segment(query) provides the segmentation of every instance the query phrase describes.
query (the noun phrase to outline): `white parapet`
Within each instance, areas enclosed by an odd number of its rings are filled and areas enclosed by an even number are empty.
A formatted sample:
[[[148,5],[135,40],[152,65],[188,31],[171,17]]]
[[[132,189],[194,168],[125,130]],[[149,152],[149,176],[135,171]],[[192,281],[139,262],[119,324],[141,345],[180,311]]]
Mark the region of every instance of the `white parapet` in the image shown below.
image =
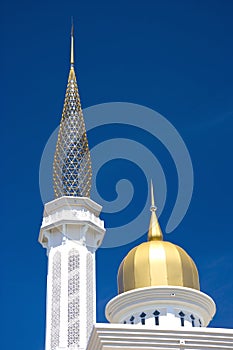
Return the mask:
[[[190,328],[168,329],[160,327],[156,328],[137,325],[105,324],[96,324],[92,332],[87,348],[87,350],[130,350],[134,349],[139,350],[166,350],[195,350],[233,350],[233,329],[211,328]]]
[[[147,326],[160,326],[169,328],[180,327],[206,327],[214,316],[216,310],[214,301],[207,295],[197,290],[189,288],[176,286],[153,286],[151,287],[139,288],[121,294],[110,300],[105,309],[106,318],[112,323],[131,324],[139,324]]]
[[[85,197],[80,197],[64,196],[45,204],[43,219],[40,231],[39,242],[49,251],[51,247],[59,246],[64,239],[74,240],[88,247],[94,252],[101,244],[105,233],[104,222],[98,218],[102,207],[89,198]]]

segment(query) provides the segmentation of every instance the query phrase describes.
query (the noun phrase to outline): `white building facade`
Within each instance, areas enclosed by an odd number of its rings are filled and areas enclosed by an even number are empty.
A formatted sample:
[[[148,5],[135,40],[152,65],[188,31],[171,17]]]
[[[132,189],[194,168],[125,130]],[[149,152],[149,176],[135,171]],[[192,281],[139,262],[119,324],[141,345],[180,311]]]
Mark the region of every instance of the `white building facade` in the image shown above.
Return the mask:
[[[87,349],[88,350],[153,350],[168,350],[172,349],[177,350],[233,350],[233,332],[231,329],[211,328],[183,328],[173,327],[168,329],[161,326],[156,327],[148,327],[136,325],[108,324],[95,324]]]

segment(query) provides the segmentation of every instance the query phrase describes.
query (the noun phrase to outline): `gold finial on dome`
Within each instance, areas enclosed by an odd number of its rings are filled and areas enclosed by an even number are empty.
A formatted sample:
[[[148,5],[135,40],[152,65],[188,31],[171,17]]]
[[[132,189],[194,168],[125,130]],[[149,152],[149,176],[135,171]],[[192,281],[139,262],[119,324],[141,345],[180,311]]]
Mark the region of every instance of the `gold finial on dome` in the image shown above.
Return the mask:
[[[158,220],[156,213],[157,207],[155,206],[154,195],[153,184],[151,179],[151,209],[150,207],[151,212],[151,216],[149,229],[148,234],[148,241],[161,241],[163,240],[163,236]]]

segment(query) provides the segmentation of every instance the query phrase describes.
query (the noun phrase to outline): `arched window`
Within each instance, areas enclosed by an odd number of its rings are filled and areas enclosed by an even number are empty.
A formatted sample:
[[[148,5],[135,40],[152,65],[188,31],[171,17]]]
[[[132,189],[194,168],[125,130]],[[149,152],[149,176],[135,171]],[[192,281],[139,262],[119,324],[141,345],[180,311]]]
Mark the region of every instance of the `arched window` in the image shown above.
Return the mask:
[[[191,313],[190,319],[191,317],[192,327],[195,327],[195,318]]]
[[[145,319],[146,315],[143,311],[140,315],[141,320],[141,324],[144,325],[145,325]]]
[[[185,314],[181,311],[180,313],[179,311],[179,314],[181,322],[181,325],[183,328],[184,324],[184,318]]]
[[[159,325],[159,318],[160,312],[158,310],[154,310],[156,311],[152,314],[155,316],[155,325]]]
[[[131,324],[134,324],[134,321],[135,317],[133,316],[131,316],[130,321]]]

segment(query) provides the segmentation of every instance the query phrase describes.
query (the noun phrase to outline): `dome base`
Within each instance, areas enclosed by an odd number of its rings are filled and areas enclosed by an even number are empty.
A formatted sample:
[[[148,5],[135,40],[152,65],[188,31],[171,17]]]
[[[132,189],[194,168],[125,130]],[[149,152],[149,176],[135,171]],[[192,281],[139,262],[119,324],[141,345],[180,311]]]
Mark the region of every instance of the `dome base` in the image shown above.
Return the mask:
[[[110,323],[135,324],[139,325],[139,324],[151,326],[174,327],[206,327],[214,316],[216,309],[214,301],[207,295],[197,290],[190,288],[174,286],[162,286],[158,287],[148,287],[135,289],[121,294],[110,300],[108,304],[106,305],[105,314]]]

